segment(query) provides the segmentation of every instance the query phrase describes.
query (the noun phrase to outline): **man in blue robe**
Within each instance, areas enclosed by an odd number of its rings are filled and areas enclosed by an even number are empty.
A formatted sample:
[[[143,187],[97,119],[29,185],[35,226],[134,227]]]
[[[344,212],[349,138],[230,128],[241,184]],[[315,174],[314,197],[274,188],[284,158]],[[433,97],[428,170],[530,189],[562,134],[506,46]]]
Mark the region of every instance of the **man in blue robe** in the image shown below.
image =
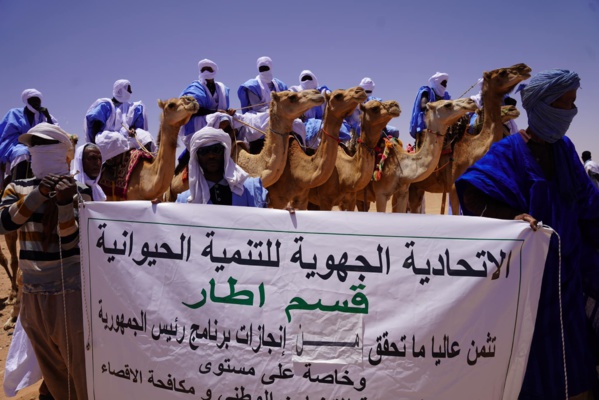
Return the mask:
[[[131,102],[132,91],[131,84],[128,80],[122,79],[116,81],[113,86],[113,98],[98,98],[89,108],[85,117],[85,132],[88,141],[97,145],[100,149],[104,160],[106,161],[131,149],[144,147],[151,152],[154,148],[153,136],[147,131],[148,127],[144,104],[140,101]]]
[[[545,266],[534,332],[520,399],[542,399],[587,398],[596,376],[585,312],[585,296],[597,296],[599,287],[597,251],[599,247],[599,192],[588,179],[572,142],[565,134],[577,110],[574,102],[580,83],[577,73],[564,70],[551,70],[538,73],[522,91],[522,104],[528,115],[528,128],[493,145],[487,154],[471,167],[455,182],[464,214],[506,219],[518,219],[528,221],[535,230],[538,220],[554,229]]]
[[[212,204],[265,208],[267,204],[267,190],[262,186],[261,179],[251,177],[231,159],[231,136],[222,130],[208,126],[193,134],[190,143],[189,179],[189,190],[178,195],[176,202],[181,203]]]
[[[250,152],[255,153],[259,152],[263,145],[264,136],[263,133],[268,127],[269,123],[269,107],[271,99],[271,92],[279,92],[288,90],[287,84],[274,77],[272,70],[273,65],[272,60],[268,57],[264,56],[257,59],[257,66],[259,74],[253,79],[248,80],[239,87],[237,93],[240,101],[242,114],[255,114],[250,118],[245,118],[251,125],[258,129],[252,129],[245,126],[240,129],[240,134],[243,139],[250,143]],[[297,132],[304,141],[305,139],[305,128],[301,120],[297,119],[294,123],[294,131],[300,130],[302,132]]]
[[[193,81],[181,94],[181,96],[191,96],[195,98],[200,107],[198,111],[190,120],[186,125],[182,127],[180,132],[187,149],[189,146],[189,140],[193,134],[207,125],[206,116],[214,113],[218,111],[226,111],[231,114],[234,112],[230,109],[229,92],[229,88],[221,82],[215,81],[215,77],[219,69],[217,64],[211,60],[204,59],[198,62],[199,75],[198,80]]]
[[[0,165],[4,166],[7,175],[12,175],[12,179],[22,179],[33,176],[29,172],[30,155],[28,147],[18,142],[18,137],[40,123],[45,122],[58,125],[56,120],[42,104],[42,93],[35,89],[27,89],[22,92],[21,98],[26,107],[10,109],[0,122]]]
[[[419,133],[426,129],[425,117],[426,103],[441,100],[450,100],[451,97],[446,89],[449,76],[445,73],[438,72],[429,78],[429,86],[423,86],[419,89],[413,107],[410,124],[410,135],[415,139]]]

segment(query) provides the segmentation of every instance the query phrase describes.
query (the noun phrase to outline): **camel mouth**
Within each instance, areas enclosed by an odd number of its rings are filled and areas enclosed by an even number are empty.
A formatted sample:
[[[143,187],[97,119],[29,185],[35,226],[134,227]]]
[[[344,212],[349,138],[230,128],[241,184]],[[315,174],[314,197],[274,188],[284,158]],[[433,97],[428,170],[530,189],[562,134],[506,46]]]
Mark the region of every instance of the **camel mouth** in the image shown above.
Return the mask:
[[[394,117],[399,117],[401,112],[399,106],[392,106],[388,111],[388,113]]]

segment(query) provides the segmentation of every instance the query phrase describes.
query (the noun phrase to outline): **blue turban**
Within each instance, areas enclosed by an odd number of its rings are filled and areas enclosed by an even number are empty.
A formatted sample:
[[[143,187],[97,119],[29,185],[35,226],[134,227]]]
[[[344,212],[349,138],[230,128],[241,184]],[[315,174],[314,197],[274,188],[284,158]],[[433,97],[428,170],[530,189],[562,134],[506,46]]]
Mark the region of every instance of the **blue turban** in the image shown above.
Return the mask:
[[[567,92],[580,87],[580,79],[577,73],[559,69],[550,70],[542,71],[531,79],[528,85],[521,89],[522,104],[528,115],[528,120],[529,126],[534,134],[549,143],[553,143],[562,138],[566,133],[574,117],[577,113],[577,107],[570,110],[564,110],[555,108],[549,105]]]

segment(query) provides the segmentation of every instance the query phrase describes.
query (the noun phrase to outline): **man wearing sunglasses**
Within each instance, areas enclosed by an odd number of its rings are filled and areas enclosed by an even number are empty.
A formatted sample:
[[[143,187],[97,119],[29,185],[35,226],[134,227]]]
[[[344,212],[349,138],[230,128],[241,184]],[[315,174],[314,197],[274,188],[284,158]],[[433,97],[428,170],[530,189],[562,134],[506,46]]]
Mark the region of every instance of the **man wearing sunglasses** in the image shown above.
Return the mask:
[[[267,204],[267,190],[263,188],[261,178],[252,178],[231,159],[231,138],[224,130],[207,126],[193,134],[190,143],[189,179],[189,190],[178,195],[177,203],[214,204],[265,208]]]

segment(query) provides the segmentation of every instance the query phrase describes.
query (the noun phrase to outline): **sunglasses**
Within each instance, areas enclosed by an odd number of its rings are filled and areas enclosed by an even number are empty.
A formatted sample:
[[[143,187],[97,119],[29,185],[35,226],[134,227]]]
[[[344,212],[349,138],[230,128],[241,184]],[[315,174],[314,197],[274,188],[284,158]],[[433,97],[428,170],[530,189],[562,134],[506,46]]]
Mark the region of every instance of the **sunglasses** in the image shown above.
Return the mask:
[[[224,152],[225,148],[220,144],[217,144],[213,145],[204,147],[200,147],[197,151],[197,155],[204,156],[210,154],[222,155]]]

